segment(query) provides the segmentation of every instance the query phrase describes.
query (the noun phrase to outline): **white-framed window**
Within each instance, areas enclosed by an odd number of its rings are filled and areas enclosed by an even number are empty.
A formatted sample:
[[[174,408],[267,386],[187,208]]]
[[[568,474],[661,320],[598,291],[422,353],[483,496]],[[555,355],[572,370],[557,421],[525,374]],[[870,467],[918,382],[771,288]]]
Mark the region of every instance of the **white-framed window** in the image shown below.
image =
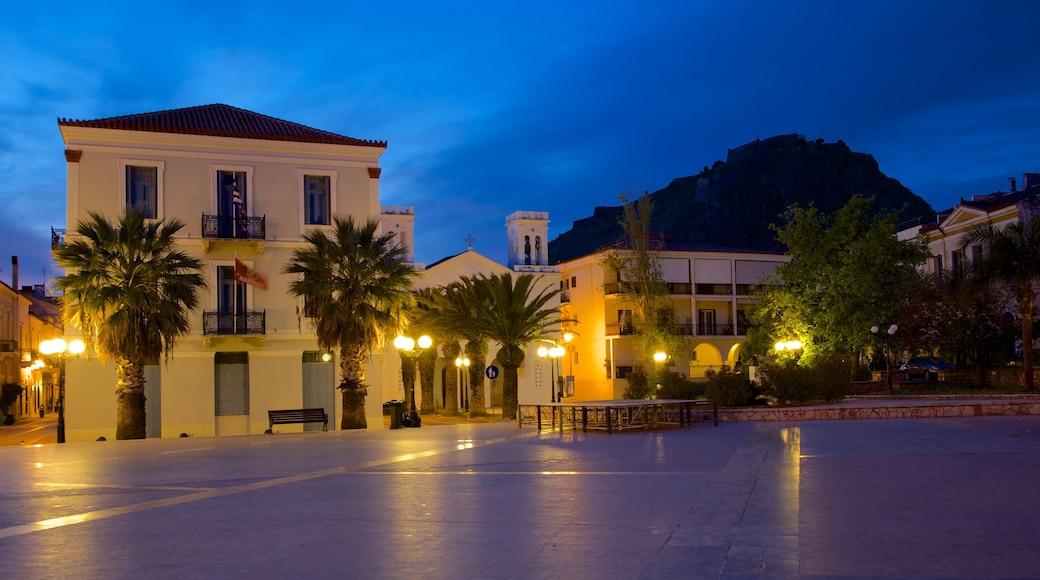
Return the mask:
[[[310,227],[328,226],[332,224],[332,216],[336,204],[337,172],[326,169],[311,169],[305,168],[298,170],[298,181],[300,189],[300,216],[301,232]]]
[[[256,196],[256,185],[253,178],[253,166],[210,164],[211,182],[213,188],[212,207],[213,215],[224,217],[243,217],[255,214]]]
[[[131,159],[119,159],[121,190],[123,196],[122,205],[129,211],[135,211],[141,214],[147,219],[162,219],[164,170],[166,165],[163,161]]]
[[[326,175],[304,175],[303,182],[304,221],[305,225],[331,225],[331,196],[330,177]]]

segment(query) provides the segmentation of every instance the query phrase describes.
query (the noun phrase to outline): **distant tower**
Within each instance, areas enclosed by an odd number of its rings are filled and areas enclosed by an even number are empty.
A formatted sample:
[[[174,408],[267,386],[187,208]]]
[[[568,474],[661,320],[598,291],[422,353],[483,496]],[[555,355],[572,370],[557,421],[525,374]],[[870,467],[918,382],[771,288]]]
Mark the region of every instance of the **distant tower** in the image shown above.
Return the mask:
[[[506,223],[509,246],[508,267],[515,270],[515,266],[548,266],[548,255],[547,250],[549,217],[547,212],[518,211],[507,216]]]
[[[394,232],[394,246],[406,248],[405,261],[414,264],[415,260],[414,247],[414,222],[415,218],[414,207],[408,206],[381,206],[380,229],[383,234]]]

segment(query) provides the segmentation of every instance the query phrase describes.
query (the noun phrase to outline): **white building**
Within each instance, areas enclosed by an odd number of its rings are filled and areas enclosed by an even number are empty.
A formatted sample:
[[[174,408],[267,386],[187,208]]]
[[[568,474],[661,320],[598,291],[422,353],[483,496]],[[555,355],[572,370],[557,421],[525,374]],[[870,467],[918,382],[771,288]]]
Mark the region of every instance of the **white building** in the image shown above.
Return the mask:
[[[189,335],[179,340],[167,362],[155,361],[146,368],[147,428],[149,437],[175,437],[183,433],[200,436],[263,433],[268,427],[267,409],[325,407],[332,427],[338,426],[341,408],[335,354],[319,350],[301,302],[287,293],[291,278],[281,272],[307,232],[331,226],[333,215],[380,219],[384,231],[396,231],[398,242],[409,249],[408,259],[414,262],[414,212],[411,207],[380,206],[379,161],[387,143],[347,137],[220,104],[86,121],[59,119],[68,167],[68,236],[93,211],[113,220],[129,206],[153,219],[176,219],[186,223],[177,240],[180,249],[200,259],[209,285]],[[86,357],[68,362],[66,431],[69,442],[115,437],[114,368]],[[403,397],[398,355],[389,344],[383,352],[373,353],[368,367],[366,411],[370,428],[382,426],[382,402]],[[469,250],[428,268],[417,285],[438,285],[457,279],[459,275],[503,271],[504,267]],[[547,214],[517,212],[528,233],[535,227],[543,249],[547,242]],[[265,283],[253,285],[235,280],[237,262],[261,277]],[[515,270],[555,272],[551,267],[522,264]],[[526,391],[521,387],[521,402],[549,391]],[[493,382],[486,391],[492,405],[497,391]],[[300,430],[299,425],[286,425],[278,431]],[[491,344],[489,361],[497,349]],[[304,428],[321,429],[317,423]]]

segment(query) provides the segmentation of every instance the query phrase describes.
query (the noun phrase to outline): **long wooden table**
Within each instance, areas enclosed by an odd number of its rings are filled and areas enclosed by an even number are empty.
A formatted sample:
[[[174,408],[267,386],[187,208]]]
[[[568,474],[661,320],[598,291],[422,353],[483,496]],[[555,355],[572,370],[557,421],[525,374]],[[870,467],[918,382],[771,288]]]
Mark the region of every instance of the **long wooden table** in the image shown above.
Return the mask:
[[[636,429],[650,429],[662,425],[676,424],[683,429],[687,423],[710,420],[718,427],[718,406],[714,401],[705,399],[697,400],[658,399],[654,400],[622,400],[520,404],[518,411],[518,427],[522,429],[524,424],[535,424],[540,431],[546,422],[553,431],[558,426],[561,431],[567,426],[586,432],[590,430],[604,430],[608,432]]]

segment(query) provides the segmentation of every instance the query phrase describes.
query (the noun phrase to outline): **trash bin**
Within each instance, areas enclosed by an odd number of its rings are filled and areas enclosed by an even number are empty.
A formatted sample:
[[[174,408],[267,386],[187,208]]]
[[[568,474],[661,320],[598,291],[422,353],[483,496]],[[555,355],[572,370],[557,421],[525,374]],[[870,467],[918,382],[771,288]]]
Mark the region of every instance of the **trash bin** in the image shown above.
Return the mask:
[[[383,405],[384,411],[384,415],[389,415],[390,420],[389,425],[389,429],[398,429],[403,427],[403,423],[405,403],[397,400],[391,400]]]

